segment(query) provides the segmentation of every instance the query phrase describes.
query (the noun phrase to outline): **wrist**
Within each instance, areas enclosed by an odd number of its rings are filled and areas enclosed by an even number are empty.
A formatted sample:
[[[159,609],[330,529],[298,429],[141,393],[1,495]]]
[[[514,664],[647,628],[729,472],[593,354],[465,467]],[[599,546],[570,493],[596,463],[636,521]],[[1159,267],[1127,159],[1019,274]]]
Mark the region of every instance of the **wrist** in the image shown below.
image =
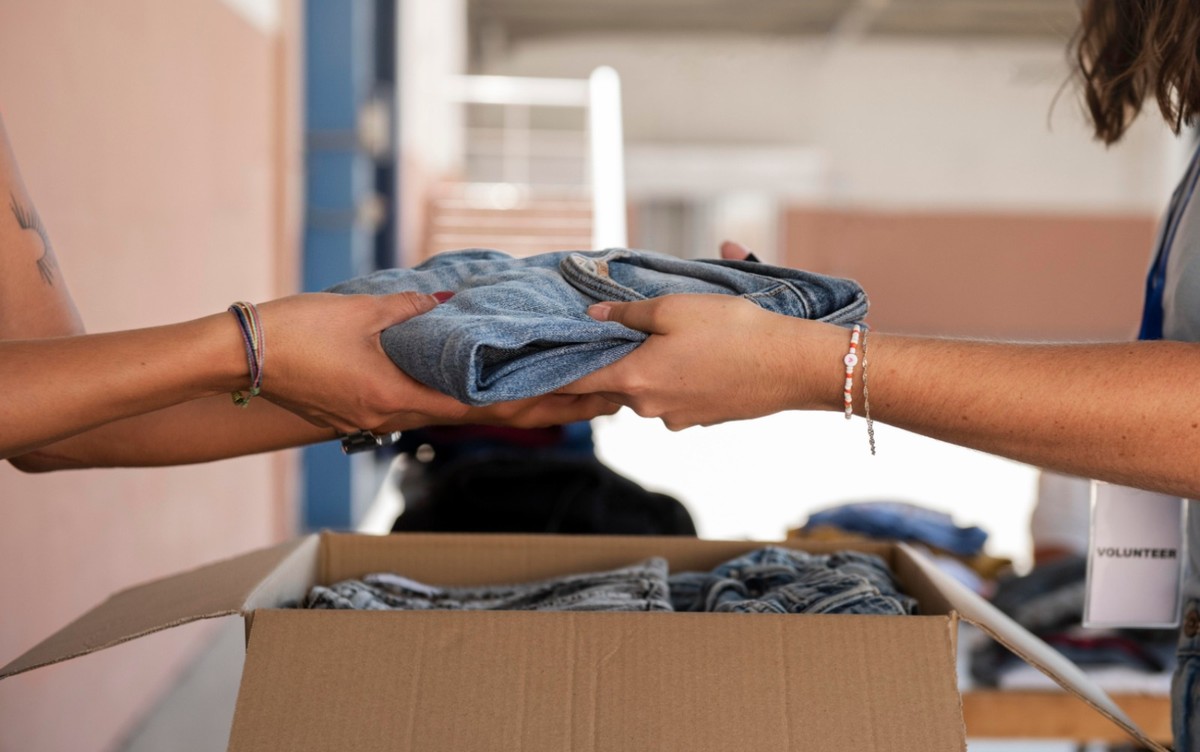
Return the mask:
[[[245,389],[251,380],[249,363],[240,326],[235,316],[228,312],[221,312],[181,325],[194,329],[185,340],[196,345],[196,350],[200,353],[204,367],[198,370],[203,374],[201,382],[196,385],[208,396]]]
[[[791,318],[792,329],[788,336],[792,346],[787,349],[791,359],[783,373],[787,374],[785,384],[789,389],[787,409],[840,411],[844,409],[845,358],[850,342],[850,329],[836,325]]]

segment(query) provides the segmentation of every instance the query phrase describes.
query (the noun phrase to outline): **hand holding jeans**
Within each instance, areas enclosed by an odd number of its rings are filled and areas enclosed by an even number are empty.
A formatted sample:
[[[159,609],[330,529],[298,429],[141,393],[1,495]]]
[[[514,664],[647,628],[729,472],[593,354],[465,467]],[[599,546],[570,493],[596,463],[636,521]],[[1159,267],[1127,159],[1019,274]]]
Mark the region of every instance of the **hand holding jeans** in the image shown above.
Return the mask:
[[[632,407],[640,416],[661,418],[670,430],[763,416],[787,409],[835,409],[841,401],[842,362],[848,336],[842,327],[772,313],[738,296],[683,294],[627,303],[600,303],[589,308],[589,315],[601,321],[613,321],[652,335],[627,357],[562,389],[567,394],[599,394],[615,402]]]
[[[380,334],[384,329],[435,308],[437,301],[433,296],[419,293],[401,293],[381,296],[316,293],[288,297],[259,305],[265,333],[264,397],[317,425],[330,427],[344,433],[381,427],[401,414],[410,425],[462,420],[469,407],[412,379],[392,363],[381,347]]]
[[[618,411],[621,405],[599,395],[587,394],[549,394],[538,397],[497,403],[485,406],[468,408],[466,412],[459,416],[439,417],[414,412],[400,413],[390,417],[375,433],[387,433],[434,425],[490,425],[529,429],[561,425],[588,420],[601,415],[610,415]]]
[[[317,425],[333,427],[346,434],[363,428],[384,433],[423,426],[472,423],[532,428],[567,423],[615,412],[618,406],[597,395],[554,395],[471,408],[418,382],[396,367],[381,348],[379,333],[386,328],[433,309],[438,303],[433,296],[417,293],[400,293],[388,295],[352,295],[312,294],[296,296],[260,305],[266,329],[267,355],[264,395]],[[287,325],[274,325],[286,315]]]

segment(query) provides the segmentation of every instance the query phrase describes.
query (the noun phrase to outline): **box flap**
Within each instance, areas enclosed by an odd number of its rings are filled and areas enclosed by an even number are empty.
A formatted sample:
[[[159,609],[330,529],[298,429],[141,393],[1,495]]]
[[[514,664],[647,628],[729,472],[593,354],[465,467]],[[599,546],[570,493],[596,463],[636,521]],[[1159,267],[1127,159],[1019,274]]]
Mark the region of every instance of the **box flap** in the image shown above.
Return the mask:
[[[904,564],[918,567],[937,586],[956,612],[965,620],[973,624],[1031,665],[1108,718],[1144,747],[1161,752],[1169,752],[1167,748],[1152,739],[1138,727],[1116,703],[1080,669],[1049,645],[1031,633],[997,608],[942,571],[919,551],[900,543],[897,553],[899,558],[909,560]]]
[[[316,569],[317,535],[273,546],[121,591],[28,651],[0,670],[0,679],[40,667],[90,653],[161,630],[201,619],[240,613],[264,605],[277,605],[285,589]],[[311,578],[309,574],[297,594],[301,597]]]
[[[419,750],[606,751],[635,749],[727,752],[732,749],[928,752],[964,752],[965,740],[950,639],[954,620],[948,617],[806,616],[759,614],[481,612],[380,612],[269,610],[256,612],[230,740],[231,751],[352,749],[361,752]]]

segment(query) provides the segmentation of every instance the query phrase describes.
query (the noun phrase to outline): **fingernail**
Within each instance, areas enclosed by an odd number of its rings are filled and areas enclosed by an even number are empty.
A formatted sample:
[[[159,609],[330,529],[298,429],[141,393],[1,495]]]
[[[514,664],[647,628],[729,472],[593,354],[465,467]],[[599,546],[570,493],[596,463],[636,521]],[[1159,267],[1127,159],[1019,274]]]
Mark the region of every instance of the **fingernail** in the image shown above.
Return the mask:
[[[593,318],[600,321],[608,321],[612,306],[602,303],[591,305],[587,310],[587,313]]]
[[[455,293],[451,291],[440,291],[432,294],[439,304],[447,301],[454,296]]]

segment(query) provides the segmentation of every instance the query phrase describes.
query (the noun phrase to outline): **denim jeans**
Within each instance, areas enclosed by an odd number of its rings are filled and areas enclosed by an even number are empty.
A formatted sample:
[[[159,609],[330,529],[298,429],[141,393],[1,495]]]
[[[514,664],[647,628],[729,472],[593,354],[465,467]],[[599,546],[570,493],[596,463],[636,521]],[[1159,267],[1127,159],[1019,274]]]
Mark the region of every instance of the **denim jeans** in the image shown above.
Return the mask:
[[[832,614],[878,614],[901,615],[916,613],[916,600],[899,592],[886,565],[877,556],[849,551],[826,555],[816,555],[779,547],[768,547],[759,549],[720,565],[710,573],[683,573],[672,576],[669,581],[672,605],[678,611]]]
[[[574,575],[525,584],[482,587],[441,588],[425,585],[394,574],[368,574],[361,580],[347,580],[327,587],[317,586],[311,589],[304,605],[309,608],[375,610],[534,610],[557,611],[671,611],[667,590],[667,562],[657,557],[626,568],[605,572]]]
[[[1191,598],[1184,602],[1184,619],[1180,634],[1177,652],[1178,662],[1172,684],[1172,719],[1175,751],[1182,752],[1200,749],[1200,599]]]
[[[882,501],[845,504],[809,515],[805,528],[828,525],[874,537],[921,542],[961,556],[972,556],[981,552],[988,534],[979,527],[958,527],[948,514],[901,502],[886,502]]]
[[[482,587],[440,588],[419,583],[395,574],[369,574],[361,580],[347,580],[328,587],[313,587],[304,604],[305,608],[380,610],[542,610],[565,611],[668,611],[805,614],[872,614],[903,615],[916,613],[916,600],[899,592],[885,563],[877,556],[848,551],[827,555],[815,555],[778,547],[758,549],[719,566],[711,572],[685,572],[667,577],[667,562],[657,556],[635,565],[613,571],[566,576],[529,584]]]
[[[437,255],[415,268],[386,270],[338,284],[330,292],[382,294],[403,291],[453,291],[456,296],[429,312],[383,331],[382,346],[396,365],[418,381],[474,406],[547,394],[631,353],[648,335],[613,322],[597,322],[586,315],[587,306],[599,301],[635,301],[677,293],[712,293],[743,296],[765,309],[785,315],[840,324],[861,320],[867,313],[867,298],[856,282],[747,261],[689,260],[635,250],[564,251],[517,259],[495,250],[470,249]]]

